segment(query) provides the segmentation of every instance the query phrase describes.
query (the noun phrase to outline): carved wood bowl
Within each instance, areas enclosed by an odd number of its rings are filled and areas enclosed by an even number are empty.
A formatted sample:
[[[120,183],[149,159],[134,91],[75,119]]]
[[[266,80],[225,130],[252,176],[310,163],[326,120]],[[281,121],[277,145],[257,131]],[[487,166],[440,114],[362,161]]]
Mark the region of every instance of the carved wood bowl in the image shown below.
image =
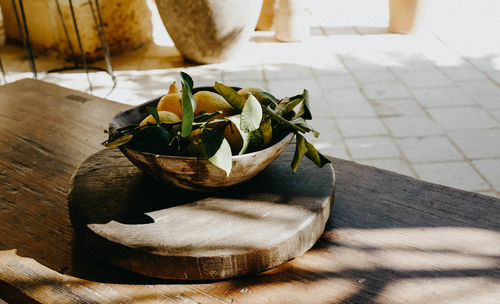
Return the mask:
[[[181,156],[161,155],[151,153],[136,151],[123,146],[120,149],[125,156],[135,165],[140,169],[153,177],[160,182],[167,182],[183,189],[198,191],[211,191],[234,185],[250,179],[258,174],[282,153],[294,137],[294,133],[290,133],[271,146],[259,151],[232,157],[232,169],[229,176],[222,170],[216,167],[206,159],[202,158]],[[149,114],[146,108],[148,106],[156,106],[161,97],[155,99],[122,112],[118,113],[111,121],[109,127],[110,131],[133,124],[137,124],[145,117]],[[202,90],[208,90],[213,91],[213,88],[207,87],[194,88],[192,93]]]

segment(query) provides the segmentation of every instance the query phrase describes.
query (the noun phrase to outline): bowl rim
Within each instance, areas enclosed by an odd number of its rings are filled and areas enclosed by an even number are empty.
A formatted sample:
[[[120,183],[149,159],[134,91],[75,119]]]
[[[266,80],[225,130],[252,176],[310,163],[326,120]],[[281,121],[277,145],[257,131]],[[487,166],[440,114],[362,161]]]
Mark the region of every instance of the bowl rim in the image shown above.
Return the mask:
[[[122,149],[132,151],[132,152],[157,158],[161,157],[162,158],[176,159],[183,160],[198,160],[196,161],[203,160],[208,161],[208,158],[202,157],[183,156],[177,155],[158,154],[147,152],[138,151],[125,146],[121,146],[118,148]],[[249,153],[238,155],[233,155],[232,158],[233,162],[235,160],[241,159],[245,157],[250,157],[255,154],[263,152],[279,144],[284,144],[286,141],[288,145],[292,141],[295,134],[294,132],[289,132],[280,140],[274,144],[263,149]]]

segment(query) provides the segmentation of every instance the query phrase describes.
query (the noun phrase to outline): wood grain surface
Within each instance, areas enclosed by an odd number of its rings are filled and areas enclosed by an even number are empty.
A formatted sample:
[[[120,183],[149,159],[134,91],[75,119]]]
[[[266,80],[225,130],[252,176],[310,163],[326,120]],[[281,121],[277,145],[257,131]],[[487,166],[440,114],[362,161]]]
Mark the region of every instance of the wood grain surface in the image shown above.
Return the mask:
[[[334,174],[330,164],[320,169],[311,162],[304,162],[295,175],[290,168],[295,148],[293,143],[270,165],[253,180],[218,192],[205,194],[195,193],[158,183],[138,169],[118,150],[104,150],[95,154],[85,161],[76,173],[68,200],[70,216],[73,226],[85,242],[89,252],[102,259],[123,268],[149,276],[171,279],[192,280],[214,280],[260,272],[276,266],[302,254],[314,244],[323,232],[325,224],[329,216],[334,187]]]
[[[334,205],[324,233],[313,248],[299,257],[263,273],[214,282],[179,282],[145,277],[113,267],[85,254],[70,225],[65,194],[69,190],[71,174],[81,162],[97,151],[109,118],[125,107],[34,80],[25,80],[0,87],[0,297],[11,303],[312,303],[497,303],[500,298],[500,200],[493,198],[420,181],[405,176],[339,159],[332,159],[336,177]],[[87,101],[81,103],[75,100],[81,98]]]

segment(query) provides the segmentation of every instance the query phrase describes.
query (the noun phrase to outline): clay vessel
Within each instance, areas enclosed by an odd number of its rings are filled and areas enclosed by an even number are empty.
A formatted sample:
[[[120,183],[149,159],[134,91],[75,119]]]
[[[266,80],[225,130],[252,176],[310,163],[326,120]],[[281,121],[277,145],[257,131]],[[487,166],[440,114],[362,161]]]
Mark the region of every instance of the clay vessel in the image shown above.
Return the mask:
[[[226,61],[236,53],[249,39],[256,26],[262,6],[262,0],[185,0],[181,1],[171,0],[156,0],[158,10],[166,29],[180,53],[189,60],[201,63],[213,63]]]

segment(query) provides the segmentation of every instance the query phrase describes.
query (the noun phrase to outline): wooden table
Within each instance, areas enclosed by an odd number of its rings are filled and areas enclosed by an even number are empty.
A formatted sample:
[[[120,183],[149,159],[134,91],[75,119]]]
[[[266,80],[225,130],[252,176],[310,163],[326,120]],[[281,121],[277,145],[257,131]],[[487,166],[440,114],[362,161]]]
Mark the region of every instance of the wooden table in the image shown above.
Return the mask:
[[[90,155],[101,149],[100,143],[106,136],[103,132],[112,116],[126,106],[36,80],[24,80],[0,87],[0,298],[12,303],[248,303],[500,303],[500,200],[429,183],[353,162],[332,158],[337,180],[333,209],[324,234],[312,249],[300,257],[262,274],[215,282],[183,282],[152,279],[133,274],[102,263],[87,255],[74,235],[68,216],[66,196],[72,175],[78,165]]]

